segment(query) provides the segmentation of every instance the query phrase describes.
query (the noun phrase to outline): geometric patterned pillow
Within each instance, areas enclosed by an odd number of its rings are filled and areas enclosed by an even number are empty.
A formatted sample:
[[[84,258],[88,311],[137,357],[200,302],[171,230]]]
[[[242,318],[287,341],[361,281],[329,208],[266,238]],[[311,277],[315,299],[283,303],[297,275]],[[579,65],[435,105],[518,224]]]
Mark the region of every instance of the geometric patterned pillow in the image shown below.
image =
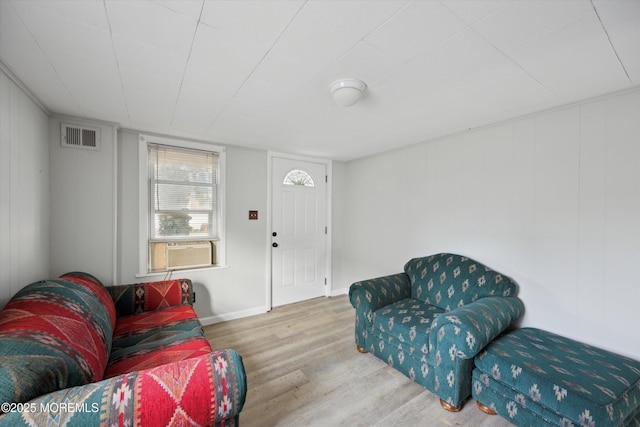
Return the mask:
[[[194,300],[193,286],[190,279],[174,279],[170,280],[125,285],[111,286],[106,288],[115,304],[118,318],[135,314],[158,310],[172,306],[187,304],[192,305]]]
[[[79,405],[87,410],[59,411],[56,418],[51,411],[42,410],[7,413],[0,420],[0,424],[16,427],[55,425],[82,426],[127,426],[148,427],[171,425],[233,426],[237,424],[238,416],[244,405],[246,393],[246,376],[240,355],[232,350],[223,350],[210,353],[199,358],[190,359],[141,371],[137,371],[95,383],[47,394],[30,402],[37,408],[54,406],[62,408],[63,404]]]
[[[112,328],[115,327],[116,319],[115,306],[111,297],[108,291],[99,279],[89,273],[79,272],[70,272],[60,276],[60,279],[83,285],[98,297],[107,310],[112,326]]]
[[[24,287],[14,296],[0,313],[0,402],[14,403],[25,402],[37,396],[60,389],[96,381],[103,377],[111,347],[115,313],[113,303],[105,305],[105,299],[108,295],[102,286],[88,279],[89,283],[84,283],[81,276],[67,278],[74,281],[58,279],[36,282]]]

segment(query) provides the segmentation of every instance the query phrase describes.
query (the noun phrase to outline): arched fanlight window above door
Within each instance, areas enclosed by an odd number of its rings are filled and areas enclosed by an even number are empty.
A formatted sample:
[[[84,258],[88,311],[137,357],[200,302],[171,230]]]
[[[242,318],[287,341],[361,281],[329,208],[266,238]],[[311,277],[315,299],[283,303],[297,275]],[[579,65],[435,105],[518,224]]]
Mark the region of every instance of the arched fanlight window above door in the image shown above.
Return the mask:
[[[290,185],[310,187],[314,187],[315,185],[312,177],[306,172],[302,170],[298,169],[294,169],[287,173],[283,181],[283,185]]]

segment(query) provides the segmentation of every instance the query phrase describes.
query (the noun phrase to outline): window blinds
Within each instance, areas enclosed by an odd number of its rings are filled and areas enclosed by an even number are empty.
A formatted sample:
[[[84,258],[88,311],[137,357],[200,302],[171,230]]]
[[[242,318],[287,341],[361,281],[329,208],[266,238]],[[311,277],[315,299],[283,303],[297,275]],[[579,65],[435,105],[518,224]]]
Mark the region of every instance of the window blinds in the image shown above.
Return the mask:
[[[156,144],[148,144],[150,196],[150,232],[151,240],[161,241],[174,240],[214,239],[219,238],[217,210],[218,153]]]

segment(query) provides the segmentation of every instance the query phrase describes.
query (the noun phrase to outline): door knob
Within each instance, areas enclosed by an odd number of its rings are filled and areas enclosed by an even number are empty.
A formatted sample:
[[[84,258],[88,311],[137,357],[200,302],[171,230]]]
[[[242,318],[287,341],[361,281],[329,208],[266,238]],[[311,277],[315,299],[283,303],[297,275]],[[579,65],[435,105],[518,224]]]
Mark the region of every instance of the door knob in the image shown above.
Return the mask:
[[[277,248],[278,246],[278,244],[274,242],[273,244],[272,242],[272,247]]]

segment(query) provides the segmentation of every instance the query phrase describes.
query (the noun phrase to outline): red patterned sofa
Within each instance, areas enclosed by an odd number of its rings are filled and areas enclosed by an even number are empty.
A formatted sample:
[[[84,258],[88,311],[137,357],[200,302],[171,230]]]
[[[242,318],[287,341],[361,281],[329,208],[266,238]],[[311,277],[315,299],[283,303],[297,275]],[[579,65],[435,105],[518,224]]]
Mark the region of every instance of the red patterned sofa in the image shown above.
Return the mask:
[[[184,279],[107,287],[89,273],[67,273],[58,279],[36,282],[20,290],[0,312],[0,426],[66,425],[93,426],[133,426],[200,425],[237,426],[246,395],[246,377],[241,357],[233,350],[214,351],[206,339],[192,306],[193,288],[190,280]]]

